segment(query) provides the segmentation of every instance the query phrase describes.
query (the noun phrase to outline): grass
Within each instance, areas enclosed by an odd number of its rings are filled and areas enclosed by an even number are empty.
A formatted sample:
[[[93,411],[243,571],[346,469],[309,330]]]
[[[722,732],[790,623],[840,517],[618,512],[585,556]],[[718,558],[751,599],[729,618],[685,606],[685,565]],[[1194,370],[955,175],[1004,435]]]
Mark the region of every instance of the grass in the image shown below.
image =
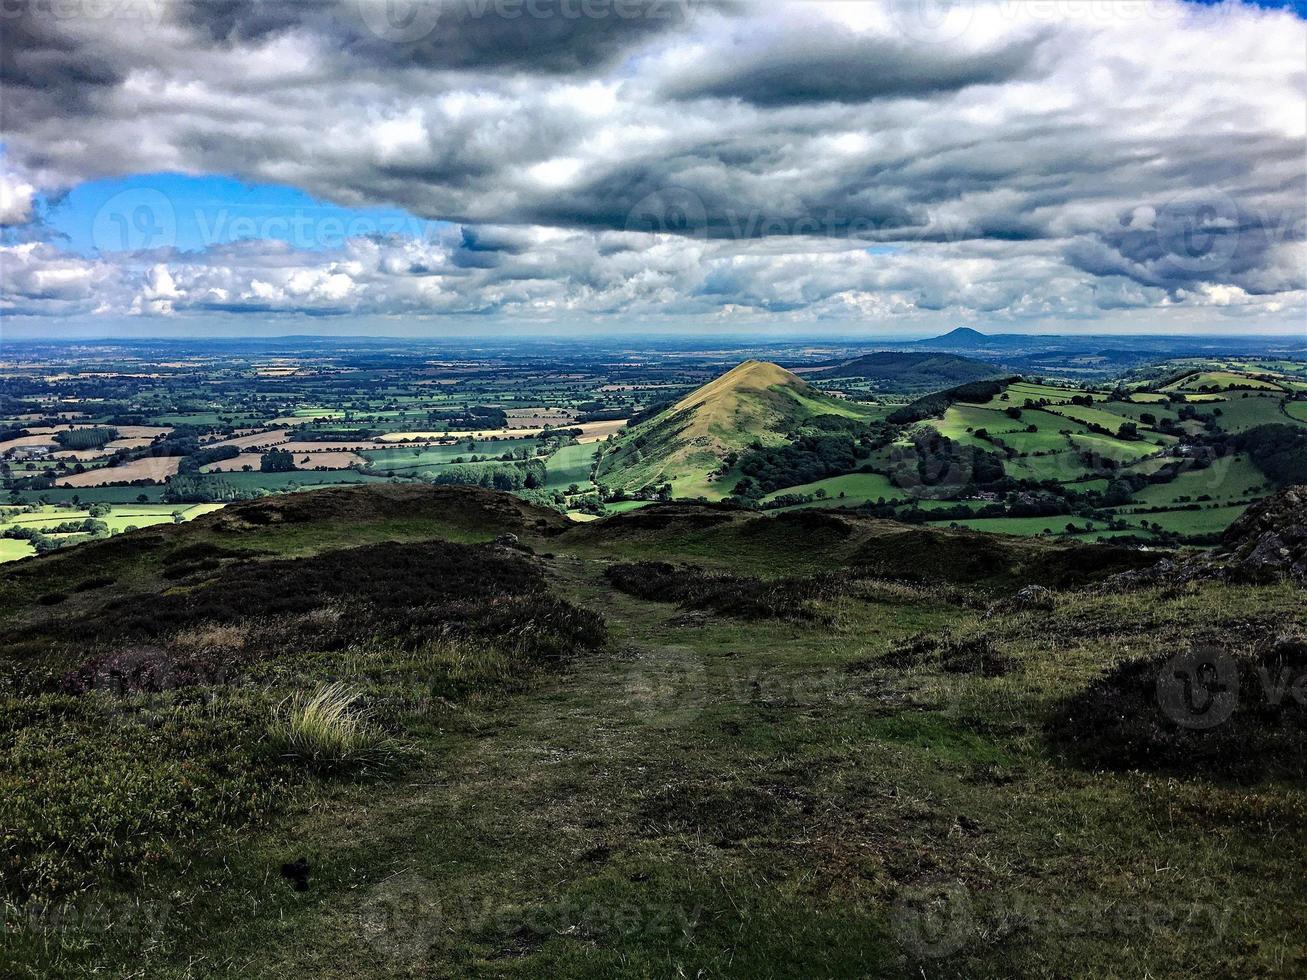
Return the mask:
[[[132,528],[175,523],[174,513],[180,513],[184,522],[221,508],[220,504],[132,504],[113,504],[110,513],[94,519],[104,522],[111,533],[120,533]],[[21,513],[0,505],[0,528],[8,526],[24,526],[42,530],[70,521],[83,521],[91,516],[87,509],[42,505],[35,511]],[[0,539],[0,563],[21,558],[33,553],[31,545],[26,542]],[[77,541],[83,540],[84,536],[77,535]],[[51,535],[57,539],[66,535]]]
[[[1246,510],[1246,505],[1238,505],[1209,507],[1205,505],[1199,510],[1178,510],[1155,513],[1133,514],[1129,506],[1117,509],[1118,515],[1132,525],[1144,523],[1160,525],[1163,530],[1185,535],[1208,535],[1221,533]]]
[[[362,694],[339,682],[320,686],[313,694],[302,692],[290,696],[278,707],[277,718],[269,730],[272,740],[282,754],[317,771],[366,770],[382,767],[395,758],[394,744],[364,716],[360,704]]]
[[[590,472],[594,464],[595,446],[587,444],[564,446],[546,460],[546,489],[565,491],[570,485],[575,484],[583,490],[591,488]]]
[[[762,498],[762,503],[766,504],[781,495],[796,494],[813,494],[820,490],[825,491],[827,498],[812,505],[829,507],[850,506],[870,501],[874,502],[883,497],[887,500],[901,499],[905,495],[903,490],[894,486],[887,476],[877,473],[854,473],[829,478],[785,489],[769,494]]]
[[[496,460],[505,453],[527,448],[532,449],[536,444],[535,439],[493,440],[473,440],[474,448],[468,449],[468,440],[464,439],[456,444],[444,446],[397,446],[393,448],[363,451],[359,453],[371,462],[374,470],[381,471],[392,469],[404,471],[448,464],[461,457],[466,460],[473,456],[486,456]]]
[[[1242,500],[1264,491],[1268,479],[1244,456],[1228,456],[1215,460],[1209,468],[1185,471],[1167,483],[1150,485],[1136,492],[1133,498],[1141,504],[1153,506],[1185,502],[1178,499],[1183,497],[1190,501],[1205,495],[1216,501]]]
[[[1240,373],[1229,371],[1201,371],[1165,386],[1162,391],[1196,391],[1203,387],[1215,386],[1222,389],[1229,388],[1282,390],[1275,382],[1265,381]]]
[[[35,551],[32,545],[27,541],[10,539],[0,539],[0,563],[13,561],[33,555]]]
[[[16,976],[195,975],[222,977],[521,976],[921,976],[1067,975],[1280,975],[1296,970],[1302,840],[1291,832],[1307,811],[1301,786],[1262,781],[1231,788],[1201,775],[1092,770],[1066,763],[1044,729],[1053,710],[1135,655],[1213,636],[1259,637],[1303,629],[1301,594],[1289,586],[1232,589],[1210,584],[1174,593],[1058,592],[1052,610],[1013,613],[940,586],[886,586],[823,597],[821,621],[703,616],[609,588],[604,572],[629,542],[613,528],[586,545],[576,531],[536,541],[541,580],[576,609],[602,610],[611,640],[547,665],[510,649],[372,634],[338,645],[351,620],[338,605],[306,612],[292,634],[261,617],[246,631],[195,624],[165,649],[244,658],[243,682],[122,695],[33,693],[43,674],[11,670],[3,725],[3,827],[17,826],[27,870],[112,842],[115,877],[100,863],[80,870],[87,902],[171,911],[147,923],[122,911],[104,928],[7,929],[0,952]],[[316,717],[361,720],[413,747],[401,778],[357,778],[357,770],[310,772],[266,733],[318,699]],[[651,530],[665,557],[700,548],[735,566],[752,554],[760,571],[843,553],[829,514],[804,519],[739,517],[740,531]],[[911,900],[943,882],[960,889],[970,915],[947,950],[924,946]],[[953,638],[917,662],[889,662],[917,633]],[[224,533],[224,547],[267,547],[281,524]],[[308,892],[295,891],[276,869],[303,855],[311,868]],[[289,594],[313,584],[303,574],[277,566]],[[105,554],[95,571],[127,577],[127,568]],[[369,557],[347,554],[367,592]],[[339,743],[330,721],[314,745]],[[42,619],[18,624],[31,644]],[[333,519],[339,535],[358,520]]]
[[[1231,392],[1221,400],[1202,405],[1203,413],[1218,409],[1222,412],[1216,421],[1226,432],[1239,433],[1262,424],[1293,424],[1295,420],[1281,409],[1282,395],[1278,394],[1271,395],[1259,392]]]

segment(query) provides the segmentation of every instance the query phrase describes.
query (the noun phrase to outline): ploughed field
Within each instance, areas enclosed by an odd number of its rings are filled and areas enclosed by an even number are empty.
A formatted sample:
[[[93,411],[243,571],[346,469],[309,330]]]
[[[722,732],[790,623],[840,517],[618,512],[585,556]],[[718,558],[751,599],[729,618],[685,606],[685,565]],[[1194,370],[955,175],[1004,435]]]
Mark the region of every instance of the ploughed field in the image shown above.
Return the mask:
[[[7,915],[0,946],[5,976],[635,977],[1212,975],[1295,976],[1307,969],[1304,935],[1304,624],[1301,496],[1247,519],[1215,558],[1145,552],[912,526],[821,510],[764,514],[725,505],[658,504],[581,525],[505,493],[415,485],[321,490],[253,501],[15,564],[0,572],[0,880]]]

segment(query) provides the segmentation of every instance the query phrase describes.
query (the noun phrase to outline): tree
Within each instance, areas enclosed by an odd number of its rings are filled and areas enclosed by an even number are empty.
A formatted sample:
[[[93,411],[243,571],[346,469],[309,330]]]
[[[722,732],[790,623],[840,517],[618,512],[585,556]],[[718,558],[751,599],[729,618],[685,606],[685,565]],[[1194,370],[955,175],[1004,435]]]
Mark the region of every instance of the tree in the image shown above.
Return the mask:
[[[260,470],[265,473],[288,472],[294,471],[296,467],[293,456],[288,450],[272,449],[267,452],[263,453],[260,460]]]

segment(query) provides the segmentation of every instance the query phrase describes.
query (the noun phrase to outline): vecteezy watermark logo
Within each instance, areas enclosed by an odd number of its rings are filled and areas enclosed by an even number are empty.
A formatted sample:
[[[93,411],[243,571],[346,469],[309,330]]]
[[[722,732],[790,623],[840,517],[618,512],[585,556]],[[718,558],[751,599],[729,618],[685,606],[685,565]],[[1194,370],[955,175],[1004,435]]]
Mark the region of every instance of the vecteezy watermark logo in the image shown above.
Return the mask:
[[[707,229],[707,210],[702,199],[694,192],[686,188],[674,186],[655,190],[644,197],[629,211],[625,227],[627,231],[677,235],[689,237],[704,237]]]
[[[507,901],[489,895],[455,894],[440,895],[434,883],[410,876],[399,880],[396,886],[365,900],[359,910],[363,940],[373,951],[388,959],[412,960],[422,957],[433,947],[465,935],[546,938],[557,935],[589,937],[612,936],[643,937],[681,945],[692,941],[702,909],[655,904],[608,902],[565,896],[525,903]]]
[[[1140,941],[1142,937],[1185,935],[1189,945],[1210,947],[1222,942],[1228,927],[1230,908],[1201,900],[1139,898],[1098,894],[1058,896],[1021,892],[971,892],[961,881],[943,884],[906,887],[899,892],[891,912],[891,930],[903,950],[918,960],[946,958],[961,952],[971,943],[998,944],[1012,936],[1079,937]]]
[[[356,0],[360,16],[366,27],[381,40],[401,44],[411,44],[422,40],[434,31],[440,19],[445,0]]]
[[[896,939],[907,952],[918,958],[938,958],[950,956],[962,949],[976,933],[976,925],[968,889],[960,881],[936,885],[906,887],[899,892],[891,913],[891,929]]]
[[[376,893],[365,900],[359,912],[364,941],[377,952],[388,957],[411,958],[421,956],[444,929],[439,905],[431,899],[431,885],[418,879],[401,879],[393,888]]]
[[[1199,274],[1214,272],[1225,268],[1233,258],[1238,247],[1240,223],[1238,207],[1232,198],[1220,191],[1211,190],[1179,196],[1168,201],[1155,213],[1154,226],[1157,241],[1168,263],[1187,272]]]
[[[134,188],[119,192],[108,199],[97,211],[92,224],[92,244],[102,252],[125,252],[170,247],[177,243],[177,222],[175,209],[169,197],[157,189],[147,188]]]
[[[161,24],[168,12],[169,0],[0,0],[0,22],[26,17],[65,21],[85,22],[110,19],[122,23]]]
[[[973,21],[975,0],[888,0],[885,8],[892,27],[903,37],[910,40],[927,43],[944,43],[955,40],[966,33]]]
[[[1239,672],[1234,658],[1222,649],[1210,646],[1201,646],[1171,658],[1163,667],[1157,679],[1157,701],[1164,715],[1178,726],[1193,730],[1208,730],[1229,720],[1237,705],[1239,694]]]
[[[47,901],[34,900],[24,904],[0,903],[0,934],[21,934],[58,937],[72,944],[81,945],[94,936],[111,936],[121,941],[130,940],[138,944],[157,942],[173,911],[170,903],[156,900],[97,900],[82,898],[73,900]]]

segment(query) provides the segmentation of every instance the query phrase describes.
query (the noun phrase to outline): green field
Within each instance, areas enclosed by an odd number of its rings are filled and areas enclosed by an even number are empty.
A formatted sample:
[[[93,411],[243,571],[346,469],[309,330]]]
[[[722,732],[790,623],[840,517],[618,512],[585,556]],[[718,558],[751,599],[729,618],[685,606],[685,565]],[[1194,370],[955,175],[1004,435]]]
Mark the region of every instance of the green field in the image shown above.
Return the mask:
[[[1045,517],[1016,517],[963,519],[956,522],[960,527],[1002,534],[1024,536],[1033,536],[1048,533],[1054,535],[1064,535],[1067,524],[1073,524],[1082,529],[1091,523],[1098,527],[1103,527],[1104,522],[1094,522],[1071,515],[1060,515]]]
[[[1071,444],[1079,451],[1088,451],[1100,456],[1115,460],[1120,463],[1130,463],[1158,453],[1158,447],[1152,443],[1144,440],[1134,441],[1121,440],[1116,438],[1095,433],[1080,433],[1070,437]]]
[[[1204,413],[1219,408],[1218,425],[1227,432],[1238,433],[1261,424],[1294,424],[1296,420],[1281,409],[1282,395],[1271,395],[1258,393],[1232,392],[1217,402],[1205,403],[1202,407]]]
[[[579,444],[564,447],[546,459],[546,489],[564,491],[573,483],[584,489],[591,486],[590,475],[594,462],[596,446],[592,444]]]
[[[436,446],[400,446],[379,450],[366,450],[359,454],[369,460],[374,470],[418,471],[450,463],[460,458],[467,462],[474,456],[496,459],[506,453],[512,453],[525,449],[532,453],[538,444],[535,439],[522,439],[514,440],[499,439],[495,440],[473,440],[471,449],[467,440],[452,445]]]
[[[0,538],[0,563],[17,560],[35,554],[35,550],[29,542],[22,540]]]
[[[1026,382],[1016,382],[1008,387],[1011,403],[1020,408],[1026,399],[1037,401],[1043,398],[1053,404],[1059,404],[1069,402],[1072,397],[1082,393],[1079,388],[1065,388]],[[1102,392],[1094,392],[1095,395],[1101,397]]]
[[[347,470],[329,471],[305,470],[280,473],[243,472],[229,472],[211,475],[215,479],[241,489],[256,490],[283,491],[291,487],[344,486],[387,481],[388,477]]]
[[[1208,508],[1205,504],[1202,510],[1190,511],[1173,511],[1143,514],[1133,514],[1129,506],[1117,509],[1118,516],[1132,525],[1144,523],[1160,525],[1163,530],[1183,535],[1201,535],[1216,534],[1226,529],[1247,508],[1242,505],[1223,506]]]
[[[1187,391],[1214,386],[1222,388],[1282,390],[1278,384],[1234,372],[1224,371],[1203,371],[1165,386],[1162,391]]]
[[[1203,495],[1210,496],[1213,501],[1226,501],[1241,500],[1264,490],[1268,479],[1243,456],[1232,456],[1215,460],[1209,468],[1192,470],[1182,473],[1174,479],[1164,484],[1151,485],[1135,493],[1134,498],[1143,504],[1153,506],[1182,502],[1177,498],[1184,497],[1194,500]]]
[[[105,522],[111,535],[130,529],[175,522],[175,514],[180,513],[182,520],[186,521],[221,508],[221,504],[120,504],[113,505],[110,513],[93,519]],[[57,507],[47,504],[36,511],[19,513],[13,507],[0,507],[0,530],[13,526],[29,527],[40,532],[70,521],[82,521],[91,517],[90,512],[83,508]],[[13,560],[33,553],[32,546],[27,541],[0,539],[0,562]],[[56,540],[89,540],[89,536],[76,533],[60,533],[48,535]]]
[[[814,494],[820,490],[826,493],[826,499],[813,502],[810,506],[825,507],[851,506],[866,502],[874,502],[881,498],[888,500],[903,499],[907,496],[901,488],[895,487],[887,476],[877,473],[854,473],[829,478],[771,493],[761,499],[764,505],[784,494]]]

